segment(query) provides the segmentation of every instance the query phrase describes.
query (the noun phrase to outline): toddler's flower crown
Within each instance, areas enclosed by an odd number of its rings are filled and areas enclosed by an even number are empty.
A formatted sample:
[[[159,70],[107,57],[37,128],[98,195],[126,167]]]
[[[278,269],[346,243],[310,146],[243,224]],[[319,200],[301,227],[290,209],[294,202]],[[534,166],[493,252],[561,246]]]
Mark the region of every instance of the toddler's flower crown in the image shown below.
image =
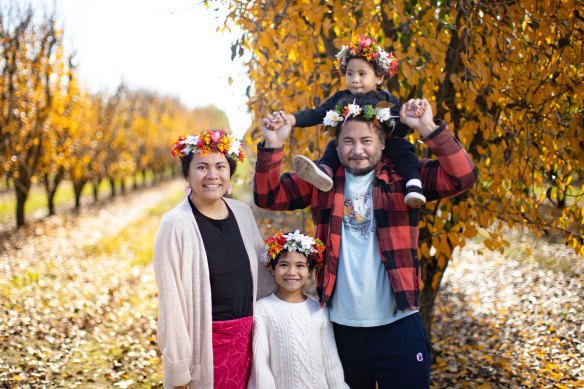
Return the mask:
[[[171,150],[172,155],[181,159],[186,155],[192,152],[201,151],[201,157],[211,151],[218,151],[225,154],[229,158],[242,162],[245,157],[240,142],[233,136],[221,130],[217,131],[207,130],[198,135],[179,136],[178,140],[172,145]]]
[[[334,61],[334,65],[337,70],[344,74],[349,60],[354,57],[362,57],[370,63],[376,63],[381,66],[389,77],[394,77],[397,73],[397,68],[398,62],[392,53],[387,53],[380,47],[378,42],[373,38],[366,38],[360,35],[353,37],[348,46],[343,46],[341,50],[336,56],[336,60]]]
[[[322,241],[317,238],[313,238],[302,234],[297,230],[293,233],[288,233],[284,235],[279,231],[273,236],[266,239],[265,243],[267,251],[267,264],[268,266],[272,265],[278,255],[285,251],[289,252],[296,251],[308,256],[312,255],[315,261],[317,267],[322,266],[324,258],[323,255],[325,248],[325,246]]]
[[[376,127],[381,127],[382,122],[390,126],[395,126],[395,119],[399,118],[399,116],[392,116],[390,111],[394,104],[392,103],[382,101],[374,106],[370,105],[360,106],[353,103],[345,106],[336,106],[334,110],[328,110],[325,117],[323,120],[325,130],[330,131],[334,131],[339,123],[344,122],[351,116],[355,117],[360,115],[365,119],[373,122]]]

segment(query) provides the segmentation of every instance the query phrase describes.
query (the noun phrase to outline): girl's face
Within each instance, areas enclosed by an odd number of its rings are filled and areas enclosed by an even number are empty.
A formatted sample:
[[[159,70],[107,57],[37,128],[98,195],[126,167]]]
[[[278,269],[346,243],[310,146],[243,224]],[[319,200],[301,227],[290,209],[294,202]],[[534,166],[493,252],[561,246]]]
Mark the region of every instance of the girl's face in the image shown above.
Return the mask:
[[[377,87],[381,85],[384,77],[376,75],[372,65],[362,58],[353,58],[348,61],[345,76],[346,85],[348,90],[353,94],[362,93],[369,93],[377,90]]]
[[[195,154],[190,164],[187,179],[192,189],[192,200],[199,204],[211,203],[220,200],[222,196],[226,193],[230,183],[230,168],[226,157],[224,153],[214,151],[201,156],[199,152]]]
[[[298,252],[294,251],[292,252],[288,252],[281,255],[274,269],[270,268],[276,282],[279,286],[279,290],[277,294],[281,292],[282,297],[302,296],[302,288],[307,281],[309,276],[309,270],[306,256]]]

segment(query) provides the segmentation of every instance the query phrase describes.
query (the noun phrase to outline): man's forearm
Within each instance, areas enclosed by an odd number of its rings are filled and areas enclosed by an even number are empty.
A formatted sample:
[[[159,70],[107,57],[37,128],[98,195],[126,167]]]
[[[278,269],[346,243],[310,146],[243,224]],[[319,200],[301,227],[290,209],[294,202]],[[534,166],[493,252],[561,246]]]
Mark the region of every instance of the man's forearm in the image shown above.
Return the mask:
[[[433,132],[439,128],[439,126],[440,125],[436,124],[433,120],[427,123],[423,123],[419,128],[415,128],[415,129],[419,134],[422,138],[424,138],[428,136]]]
[[[276,149],[280,148],[284,146],[284,142],[276,141],[269,141],[265,139],[264,140],[262,146],[266,148],[272,149]]]

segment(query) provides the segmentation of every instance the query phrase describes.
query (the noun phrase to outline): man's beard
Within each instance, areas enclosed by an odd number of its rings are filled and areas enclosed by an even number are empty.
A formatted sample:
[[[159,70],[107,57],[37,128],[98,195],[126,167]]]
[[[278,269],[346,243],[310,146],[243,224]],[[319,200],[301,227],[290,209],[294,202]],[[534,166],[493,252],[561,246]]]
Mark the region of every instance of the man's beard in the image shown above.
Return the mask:
[[[382,155],[382,151],[383,150],[379,149],[377,154],[371,158],[371,163],[369,166],[361,168],[355,168],[347,166],[344,166],[347,172],[354,176],[362,176],[367,174],[374,170],[377,166],[381,159]],[[354,158],[349,157],[349,161]]]

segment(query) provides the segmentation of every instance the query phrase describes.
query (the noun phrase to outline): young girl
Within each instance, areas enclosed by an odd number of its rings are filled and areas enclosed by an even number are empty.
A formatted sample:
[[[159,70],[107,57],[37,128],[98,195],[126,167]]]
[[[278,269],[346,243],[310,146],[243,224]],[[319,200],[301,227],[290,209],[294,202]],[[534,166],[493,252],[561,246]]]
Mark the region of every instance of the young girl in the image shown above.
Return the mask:
[[[392,54],[384,51],[375,39],[356,36],[351,41],[349,46],[343,46],[342,50],[336,55],[335,68],[344,75],[347,89],[337,92],[322,105],[314,109],[300,111],[293,114],[275,113],[275,119],[271,121],[269,128],[276,130],[283,124],[283,118],[279,115],[284,115],[292,127],[308,127],[321,124],[327,112],[335,109],[337,102],[351,94],[363,94],[379,90],[384,80],[397,74],[397,60]],[[404,178],[406,190],[404,200],[407,206],[419,206],[425,203],[425,197],[422,192],[420,177],[420,165],[415,153],[415,148],[410,142],[403,138],[409,134],[410,128],[400,122],[399,117],[400,105],[397,97],[382,89],[390,105],[392,121],[388,121],[384,126],[388,135],[384,154],[395,164],[397,172]],[[332,178],[334,171],[339,165],[336,148],[336,143],[333,139],[328,144],[318,164],[313,163],[310,159],[299,155],[293,158],[293,167],[301,178],[311,183],[322,191],[328,191],[332,189]],[[409,116],[421,117],[423,112],[418,111],[405,113]]]
[[[312,270],[322,264],[324,247],[321,241],[304,235],[297,231],[283,235],[280,231],[265,241],[268,253],[267,266],[272,273],[278,286],[276,292],[258,301],[255,308],[252,370],[248,388],[270,389],[275,388],[281,389],[348,388],[344,381],[343,371],[336,347],[332,326],[326,309],[321,309],[319,303],[314,299],[305,295],[302,290]]]

